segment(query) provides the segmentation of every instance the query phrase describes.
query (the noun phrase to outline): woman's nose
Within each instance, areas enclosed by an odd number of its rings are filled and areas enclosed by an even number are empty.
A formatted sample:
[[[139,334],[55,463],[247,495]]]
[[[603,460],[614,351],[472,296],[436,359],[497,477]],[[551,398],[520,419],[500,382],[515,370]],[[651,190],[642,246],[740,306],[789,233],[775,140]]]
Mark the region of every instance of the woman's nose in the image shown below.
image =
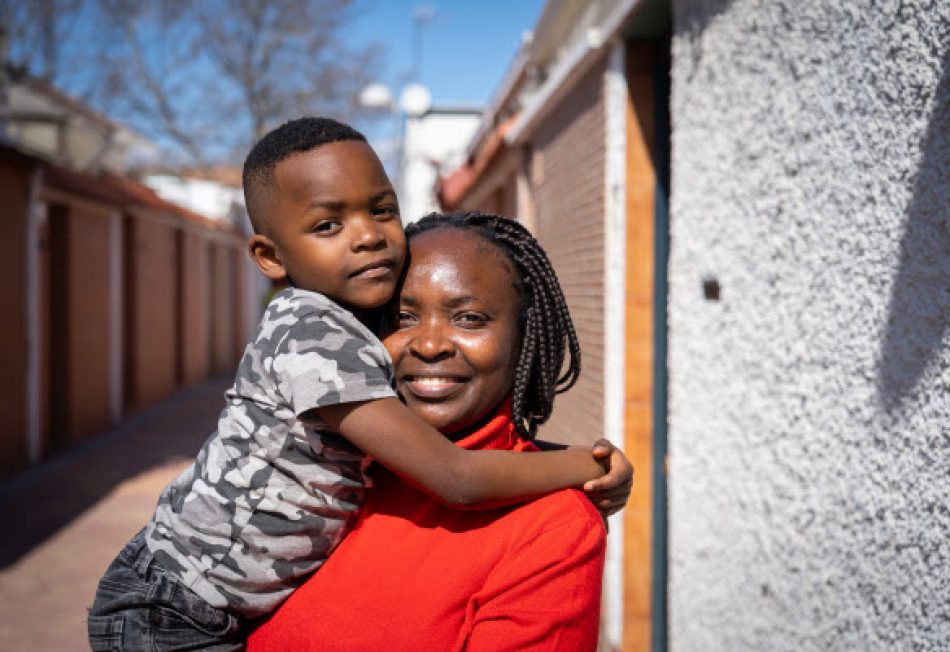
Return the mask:
[[[355,220],[352,226],[353,230],[351,245],[354,251],[367,250],[373,250],[385,245],[385,234],[376,221],[370,217],[364,217]]]
[[[422,359],[429,360],[440,359],[452,355],[454,351],[454,344],[450,338],[446,337],[443,330],[439,324],[430,323],[418,325],[416,332],[409,343],[409,347],[413,354]]]

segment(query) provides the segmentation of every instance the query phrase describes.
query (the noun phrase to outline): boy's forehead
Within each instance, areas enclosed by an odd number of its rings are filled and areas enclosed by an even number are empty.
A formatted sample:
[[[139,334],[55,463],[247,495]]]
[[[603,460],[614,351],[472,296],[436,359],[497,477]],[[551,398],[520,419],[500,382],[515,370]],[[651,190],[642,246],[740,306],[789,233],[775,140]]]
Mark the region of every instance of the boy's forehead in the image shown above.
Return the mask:
[[[375,152],[365,141],[338,141],[324,144],[309,150],[294,153],[277,163],[274,169],[277,178],[304,174],[308,176],[330,174],[342,169],[357,167],[380,172],[385,176],[382,164]]]
[[[274,188],[279,196],[287,200],[313,201],[315,195],[322,197],[327,201],[343,201],[345,197],[361,200],[385,192],[394,192],[392,185],[380,161],[370,146],[363,141],[341,141],[325,144],[310,150],[296,153],[279,162],[274,169]]]

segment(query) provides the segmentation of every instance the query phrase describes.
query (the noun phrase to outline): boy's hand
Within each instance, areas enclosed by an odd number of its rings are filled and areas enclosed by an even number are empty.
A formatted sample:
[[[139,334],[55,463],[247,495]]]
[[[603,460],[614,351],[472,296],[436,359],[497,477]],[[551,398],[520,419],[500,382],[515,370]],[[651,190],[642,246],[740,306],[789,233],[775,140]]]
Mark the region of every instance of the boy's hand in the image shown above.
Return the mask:
[[[634,471],[633,467],[622,451],[605,439],[598,439],[592,446],[591,453],[596,460],[607,468],[607,472],[601,477],[586,483],[583,488],[588,497],[601,512],[604,517],[610,516],[624,507],[631,493]]]

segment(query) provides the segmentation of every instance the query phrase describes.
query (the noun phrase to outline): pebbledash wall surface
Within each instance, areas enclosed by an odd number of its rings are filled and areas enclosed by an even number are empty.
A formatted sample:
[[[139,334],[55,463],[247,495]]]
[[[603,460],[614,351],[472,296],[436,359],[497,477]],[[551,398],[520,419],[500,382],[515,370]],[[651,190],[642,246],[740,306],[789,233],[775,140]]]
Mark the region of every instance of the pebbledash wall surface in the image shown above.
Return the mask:
[[[883,650],[948,649],[950,642],[950,4],[944,0],[750,0],[691,2],[673,2],[671,261],[669,266],[670,648],[679,652],[718,650]],[[719,283],[719,301],[704,296],[703,281]]]

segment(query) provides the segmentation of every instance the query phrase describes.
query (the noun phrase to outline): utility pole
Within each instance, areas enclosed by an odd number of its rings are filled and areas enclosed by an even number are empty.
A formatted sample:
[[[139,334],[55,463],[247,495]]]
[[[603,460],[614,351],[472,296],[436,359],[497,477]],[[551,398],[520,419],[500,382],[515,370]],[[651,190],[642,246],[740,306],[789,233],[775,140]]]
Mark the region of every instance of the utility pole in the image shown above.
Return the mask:
[[[436,9],[430,5],[415,5],[412,11],[413,28],[412,35],[412,56],[411,77],[410,81],[415,82],[420,81],[423,56],[422,40],[424,27],[433,21],[436,16]]]

